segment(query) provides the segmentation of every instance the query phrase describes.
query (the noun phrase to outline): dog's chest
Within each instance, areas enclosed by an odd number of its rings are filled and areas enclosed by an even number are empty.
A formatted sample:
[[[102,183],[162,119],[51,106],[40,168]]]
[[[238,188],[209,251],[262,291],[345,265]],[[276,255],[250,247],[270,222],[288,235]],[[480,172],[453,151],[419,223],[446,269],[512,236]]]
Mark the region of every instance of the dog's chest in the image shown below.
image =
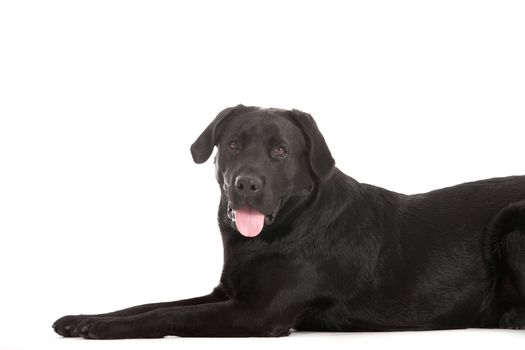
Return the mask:
[[[241,254],[229,256],[224,265],[221,281],[233,298],[243,299],[255,302],[259,300],[267,299],[283,290],[290,290],[298,288],[305,278],[305,263],[294,258],[285,255],[281,253],[261,253],[257,254]]]

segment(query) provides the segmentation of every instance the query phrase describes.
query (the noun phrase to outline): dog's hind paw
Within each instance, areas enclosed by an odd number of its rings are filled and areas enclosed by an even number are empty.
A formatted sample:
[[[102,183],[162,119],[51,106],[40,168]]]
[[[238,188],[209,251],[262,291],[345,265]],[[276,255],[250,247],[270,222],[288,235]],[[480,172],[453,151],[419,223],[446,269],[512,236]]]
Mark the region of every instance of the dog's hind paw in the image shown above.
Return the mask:
[[[499,323],[500,328],[509,329],[525,329],[525,308],[515,308],[517,309],[512,309],[501,316]]]

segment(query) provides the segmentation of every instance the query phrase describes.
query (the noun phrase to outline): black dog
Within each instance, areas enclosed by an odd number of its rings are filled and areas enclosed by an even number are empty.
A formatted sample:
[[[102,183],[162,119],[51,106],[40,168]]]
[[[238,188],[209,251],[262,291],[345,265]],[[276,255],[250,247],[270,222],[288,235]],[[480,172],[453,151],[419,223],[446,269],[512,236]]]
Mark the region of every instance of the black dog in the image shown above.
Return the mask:
[[[311,116],[298,110],[264,109],[239,105],[222,111],[204,131],[190,149],[196,163],[206,162],[217,145],[216,176],[222,194],[219,209],[219,224],[224,246],[224,266],[219,285],[209,295],[181,301],[143,305],[103,315],[62,317],[52,326],[59,335],[92,338],[149,338],[169,335],[188,336],[279,336],[288,335],[291,329],[315,331],[380,331],[445,329],[475,327],[488,328],[525,328],[525,176],[500,178],[468,183],[423,194],[408,196],[358,182],[338,170],[324,139]]]

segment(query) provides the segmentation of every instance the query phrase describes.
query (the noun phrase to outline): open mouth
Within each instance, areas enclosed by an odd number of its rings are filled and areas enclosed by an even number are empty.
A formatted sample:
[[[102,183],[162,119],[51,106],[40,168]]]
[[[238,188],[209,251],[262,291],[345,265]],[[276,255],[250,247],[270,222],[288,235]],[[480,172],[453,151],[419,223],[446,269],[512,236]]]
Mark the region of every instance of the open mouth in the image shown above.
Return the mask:
[[[230,203],[228,203],[227,215],[230,220],[235,224],[235,228],[245,237],[255,237],[260,233],[265,225],[271,225],[275,220],[277,214],[282,205],[282,198],[272,214],[266,215],[260,212],[247,204],[245,206],[235,209],[232,208]]]

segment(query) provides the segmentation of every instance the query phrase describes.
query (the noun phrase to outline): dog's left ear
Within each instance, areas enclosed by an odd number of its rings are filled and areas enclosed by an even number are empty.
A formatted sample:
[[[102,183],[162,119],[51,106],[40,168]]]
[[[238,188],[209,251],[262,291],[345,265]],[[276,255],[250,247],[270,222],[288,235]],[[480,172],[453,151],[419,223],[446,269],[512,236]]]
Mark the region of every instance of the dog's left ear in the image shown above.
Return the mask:
[[[209,159],[213,151],[213,148],[216,144],[222,130],[222,127],[227,119],[238,110],[245,107],[241,104],[236,106],[227,108],[220,112],[215,118],[201,134],[193,144],[192,144],[190,149],[194,162],[200,164]]]
[[[328,179],[332,174],[335,168],[335,162],[327,145],[323,136],[319,130],[315,121],[311,115],[307,113],[294,109],[291,112],[292,117],[301,128],[305,136],[309,154],[310,165],[313,172],[318,178],[321,181]]]

